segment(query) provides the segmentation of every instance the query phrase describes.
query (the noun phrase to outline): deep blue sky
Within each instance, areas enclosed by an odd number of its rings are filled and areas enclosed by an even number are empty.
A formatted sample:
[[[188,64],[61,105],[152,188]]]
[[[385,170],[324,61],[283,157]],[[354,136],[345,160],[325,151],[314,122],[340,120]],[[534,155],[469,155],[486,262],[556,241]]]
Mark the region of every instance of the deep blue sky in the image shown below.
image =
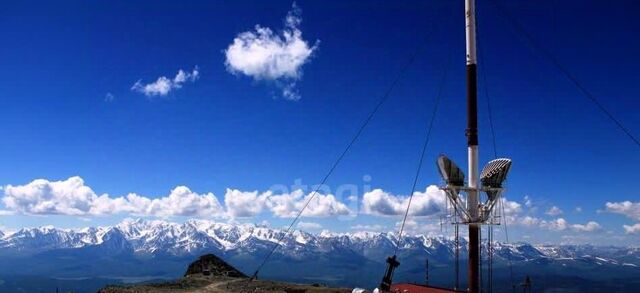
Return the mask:
[[[258,24],[279,30],[291,1],[123,1],[7,2],[0,6],[0,81],[0,185],[22,185],[38,178],[61,180],[78,175],[98,193],[119,196],[134,192],[152,197],[166,195],[175,185],[185,185],[198,192],[213,192],[222,200],[226,187],[263,191],[275,184],[291,184],[298,178],[311,185],[319,181],[417,46],[427,38],[424,48],[388,100],[328,182],[332,186],[348,183],[361,184],[363,175],[372,175],[372,186],[398,194],[408,194],[421,142],[446,58],[451,54],[452,64],[419,186],[440,183],[433,163],[438,153],[447,153],[463,166],[466,159],[465,135],[464,20],[462,1],[301,1],[303,38],[311,43],[321,41],[310,62],[303,66],[303,76],[297,85],[302,99],[290,102],[277,96],[278,89],[268,82],[256,82],[247,77],[230,74],[225,67],[224,51],[236,35]],[[562,208],[569,223],[583,223],[594,219],[607,229],[623,235],[621,225],[634,222],[620,215],[598,213],[607,201],[638,200],[637,187],[640,149],[543,57],[519,37],[488,0],[478,1],[480,72],[486,76],[493,109],[499,156],[512,157],[514,164],[508,184],[507,198],[521,202],[526,194],[540,205],[540,217],[552,204]],[[530,33],[562,62],[635,136],[640,136],[638,53],[640,49],[637,1],[547,1],[509,1],[505,5]],[[150,99],[129,89],[139,79],[150,82],[161,76],[174,76],[178,69],[188,70],[198,65],[201,79],[161,98]],[[85,225],[75,219],[0,215],[0,225],[11,227],[63,222],[68,226]],[[492,148],[482,83],[480,99],[480,149],[483,162],[492,158]],[[340,226],[322,218],[323,226],[340,230]],[[360,224],[382,220],[364,217]],[[108,92],[115,97],[110,103],[104,100]],[[571,212],[578,205],[584,209],[580,214]],[[116,221],[100,217],[99,223]]]

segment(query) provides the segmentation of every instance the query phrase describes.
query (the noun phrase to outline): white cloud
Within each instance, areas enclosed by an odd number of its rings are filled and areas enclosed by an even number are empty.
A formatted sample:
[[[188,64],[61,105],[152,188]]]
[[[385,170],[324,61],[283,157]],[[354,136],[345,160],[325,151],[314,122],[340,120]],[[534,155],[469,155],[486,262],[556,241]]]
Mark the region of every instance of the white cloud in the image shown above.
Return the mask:
[[[223,209],[216,197],[212,193],[202,194],[193,193],[187,186],[178,186],[172,190],[169,196],[150,200],[150,203],[145,208],[135,212],[144,215],[150,215],[162,217],[175,216],[189,216],[210,217],[221,216]],[[139,199],[145,199],[145,198],[138,196]],[[134,195],[130,194],[127,199]]]
[[[0,210],[0,216],[6,216],[15,214],[15,212],[8,210]]]
[[[407,219],[404,226],[403,235],[435,235],[440,234],[441,230],[441,225],[430,222],[418,221],[415,219]],[[395,226],[399,229],[401,227],[402,223],[400,220]]]
[[[509,224],[521,224],[522,219],[520,219],[520,215],[522,212],[522,205],[515,201],[511,201],[505,198],[501,198],[502,206],[496,206],[495,208],[501,215],[504,208],[504,220]]]
[[[568,225],[567,221],[563,218],[557,218],[557,219],[549,221],[544,221],[544,220],[540,222],[540,226],[541,228],[545,228],[554,231],[563,231],[567,229]]]
[[[526,216],[521,219],[520,220],[520,224],[524,226],[530,227],[538,225],[538,224],[540,221],[540,219],[534,217],[528,216]]]
[[[173,79],[168,78],[164,76],[159,77],[154,83],[143,84],[141,80],[137,81],[131,88],[131,90],[141,93],[149,97],[156,96],[165,96],[172,90],[181,88],[185,82],[193,82],[199,78],[199,73],[197,65],[191,72],[185,72],[181,68]]]
[[[375,189],[370,192],[364,194],[362,198],[362,213],[367,214],[381,216],[395,216],[404,215],[408,202],[408,196],[396,196],[380,189]],[[414,216],[437,216],[443,214],[446,208],[446,198],[444,192],[440,190],[437,186],[432,185],[427,188],[425,192],[415,192],[413,198],[409,215]],[[522,204],[502,197],[502,206],[496,206],[496,208],[501,214],[504,207],[504,217],[509,224],[514,224],[526,226],[536,226],[540,223],[540,219],[529,216],[522,216],[523,211]]]
[[[522,211],[522,205],[519,203],[515,201],[510,201],[503,197],[502,202],[504,208],[504,212],[505,216],[514,216],[520,214]]]
[[[138,215],[163,217],[176,216],[190,216],[211,217],[220,216],[223,210],[217,199],[212,193],[202,194],[195,193],[185,186],[179,186],[173,189],[168,196],[153,199],[132,193],[124,197],[111,197],[107,194],[98,195],[90,187],[85,185],[84,180],[80,177],[76,176],[60,181],[50,181],[43,179],[37,179],[25,185],[12,186],[8,185],[3,188],[4,192],[3,202],[6,208],[14,212],[24,214],[46,215],[53,214],[78,216],[103,215],[122,213],[128,213]]]
[[[581,213],[583,211],[582,207],[579,206],[575,208],[575,212],[577,213]]]
[[[380,189],[375,189],[375,190],[368,192],[363,195],[362,204],[363,211],[365,214],[386,215],[398,215],[402,214],[402,206],[403,198],[399,198],[395,196],[385,192]],[[406,209],[406,203],[405,206]]]
[[[360,231],[373,231],[378,232],[383,230],[386,228],[383,226],[378,224],[370,225],[365,225],[360,224],[352,226],[351,225],[350,229]]]
[[[600,224],[594,221],[590,221],[585,224],[571,224],[563,218],[557,218],[554,220],[543,220],[532,215],[531,214],[531,209],[527,210],[529,215],[522,215],[523,212],[522,207],[519,203],[513,201],[509,201],[505,198],[503,202],[505,209],[505,217],[510,224],[520,225],[526,227],[535,227],[553,231],[564,231],[568,229],[578,232],[590,232],[599,230],[601,228]],[[556,206],[553,206],[547,210],[545,214],[556,216],[564,212]],[[525,196],[524,201],[524,206],[530,208],[532,207],[531,200],[528,196]]]
[[[553,231],[564,231],[570,228],[571,229],[577,232],[591,232],[596,231],[601,229],[601,225],[594,221],[590,221],[585,224],[570,224],[563,218],[559,218],[549,221],[540,221],[540,228],[547,229]]]
[[[345,215],[351,214],[351,212],[344,203],[337,200],[334,195],[316,194],[313,199],[309,200],[312,194],[305,195],[302,190],[297,190],[290,193],[274,194],[270,191],[260,194],[256,191],[250,192],[244,192],[237,190],[228,189],[225,195],[225,203],[229,216],[234,217],[251,217],[260,213],[264,210],[270,210],[275,216],[286,218],[295,217],[304,206],[309,201],[302,215],[304,217],[323,217]]]
[[[575,224],[570,226],[576,231],[583,232],[592,232],[600,229],[601,227],[597,222],[593,221],[589,221],[589,222],[583,225],[584,224]]]
[[[123,213],[141,216],[169,217],[174,216],[221,217],[229,217],[233,218],[252,217],[266,210],[270,211],[274,216],[286,218],[293,217],[308,203],[302,217],[321,217],[349,215],[353,212],[345,205],[330,194],[318,194],[310,200],[311,194],[305,195],[301,190],[276,195],[269,191],[263,193],[242,191],[234,189],[227,189],[224,200],[226,208],[222,206],[213,193],[199,194],[192,191],[187,186],[176,186],[167,196],[155,198],[143,196],[133,193],[119,197],[113,197],[107,194],[97,195],[84,181],[81,177],[76,176],[60,181],[51,181],[43,179],[37,179],[27,184],[18,186],[8,185],[3,187],[4,196],[2,200],[6,210],[0,210],[0,215],[15,214],[51,215],[53,214],[79,216],[109,215]]]
[[[1,200],[4,205],[0,215],[20,214],[35,215],[50,215],[54,214],[84,217],[119,214],[160,217],[185,216],[207,218],[215,217],[233,219],[255,216],[266,211],[275,217],[286,218],[294,217],[307,204],[303,217],[323,217],[347,215],[354,215],[353,211],[331,194],[318,194],[310,201],[311,194],[306,194],[301,190],[276,194],[271,191],[262,192],[227,189],[223,206],[212,193],[199,194],[184,186],[177,186],[167,195],[159,197],[148,197],[133,193],[124,196],[114,197],[107,194],[98,194],[87,185],[82,178],[78,176],[59,181],[53,181],[38,179],[23,185],[4,185],[0,190],[4,195]],[[505,218],[510,223],[527,227],[536,227],[553,231],[564,231],[589,232],[601,229],[601,225],[593,220],[583,224],[570,224],[563,218],[545,221],[523,211],[523,207],[520,203],[503,198]],[[404,214],[409,200],[408,196],[396,196],[378,188],[362,195],[362,213],[379,216],[400,216]],[[426,188],[424,192],[415,191],[409,215],[421,217],[434,217],[445,213],[445,194],[433,185]],[[416,219],[409,219],[407,230],[411,233],[432,233],[440,228],[437,224],[420,228]],[[625,212],[633,211],[633,203],[609,204],[609,210]],[[385,227],[378,225],[354,225],[351,230],[383,231]],[[640,224],[624,226],[626,233],[637,233]]]
[[[640,202],[635,202],[625,201],[623,202],[607,202],[605,206],[606,206],[606,211],[608,212],[620,214],[627,216],[629,218],[636,220],[640,220]]]
[[[224,200],[229,216],[234,217],[252,217],[262,212],[265,207],[267,197],[272,193],[268,192],[262,194],[258,194],[258,191],[246,192],[234,189],[227,189]]]
[[[321,229],[322,227],[322,225],[317,223],[311,222],[300,222],[297,224],[297,228],[304,230],[314,230]]]
[[[4,193],[3,202],[6,208],[20,213],[33,214],[52,214],[83,215],[88,214],[92,208],[92,204],[97,200],[98,196],[88,187],[84,185],[84,181],[79,177],[72,177],[64,181],[58,181],[52,182],[42,179],[35,180],[26,185],[18,186],[7,185],[3,189]]]
[[[626,234],[633,234],[640,233],[640,223],[637,223],[633,225],[623,225],[623,229],[624,228]]]
[[[547,210],[546,213],[547,215],[554,216],[558,216],[564,213],[563,212],[560,208],[557,207],[557,206],[553,206]]]
[[[318,45],[318,40],[312,47],[302,37],[302,33],[299,27],[302,20],[300,8],[294,3],[285,20],[285,28],[281,34],[274,33],[270,28],[255,25],[255,31],[249,31],[238,34],[225,51],[226,60],[225,64],[228,71],[234,74],[241,74],[251,77],[255,80],[264,80],[273,81],[282,91],[283,97],[290,100],[299,100],[300,96],[296,89],[296,81],[302,77],[302,66],[308,62]]]
[[[376,189],[364,194],[362,200],[362,209],[363,213],[367,214],[389,216],[402,215],[405,213],[409,200],[409,196],[396,196],[380,189]],[[445,211],[446,199],[444,192],[434,185],[430,185],[424,192],[415,191],[414,193],[409,212],[409,215],[416,216],[433,216],[438,215]]]
[[[332,216],[349,215],[352,213],[345,204],[337,200],[334,195],[328,194],[329,195],[317,194],[310,200],[312,193],[305,195],[301,190],[297,190],[290,193],[269,196],[266,204],[269,209],[275,216],[282,217],[295,217],[308,201],[306,208],[302,214],[305,217],[323,217]]]
[[[110,102],[114,101],[115,97],[112,93],[109,92],[105,95],[104,100],[106,102]]]

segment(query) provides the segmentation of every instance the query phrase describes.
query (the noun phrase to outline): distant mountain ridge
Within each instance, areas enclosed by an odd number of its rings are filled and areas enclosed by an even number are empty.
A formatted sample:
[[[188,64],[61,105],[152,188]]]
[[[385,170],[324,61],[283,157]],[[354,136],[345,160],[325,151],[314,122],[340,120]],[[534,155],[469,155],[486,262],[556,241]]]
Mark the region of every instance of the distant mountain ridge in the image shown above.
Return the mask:
[[[123,278],[136,276],[152,278],[177,278],[184,272],[186,265],[202,254],[213,253],[247,274],[251,273],[269,250],[285,233],[281,230],[245,224],[230,224],[201,220],[191,220],[180,224],[157,220],[150,221],[138,219],[124,221],[114,226],[73,229],[60,229],[52,227],[26,228],[13,232],[0,232],[0,256],[4,260],[0,266],[0,273],[29,274],[46,274],[61,278],[94,277]],[[378,282],[384,268],[384,259],[391,254],[399,238],[393,233],[359,232],[338,234],[326,233],[314,234],[301,231],[295,231],[282,239],[281,246],[261,274],[266,277],[290,281],[317,281],[344,286],[369,285]],[[636,247],[599,247],[588,245],[543,245],[495,243],[494,263],[497,272],[504,270],[511,260],[519,276],[543,270],[556,275],[571,276],[596,280],[604,279],[607,275],[622,278],[637,276],[640,272],[640,249]],[[421,281],[424,275],[424,261],[429,258],[431,278],[443,285],[450,285],[454,258],[455,243],[451,238],[408,235],[402,237],[399,255],[401,265],[396,275],[408,280]],[[466,242],[461,238],[461,268],[465,268]]]
[[[98,227],[90,227],[79,229],[60,229],[49,226],[34,228],[24,228],[12,233],[0,231],[0,253],[11,252],[22,254],[33,254],[56,249],[76,249],[94,246],[104,246],[116,250],[131,250],[135,254],[167,254],[176,256],[189,255],[205,250],[214,250],[226,252],[238,250],[248,252],[259,250],[264,244],[275,243],[283,236],[285,231],[247,224],[230,224],[201,220],[190,220],[181,224],[158,220],[150,221],[139,219],[137,220],[126,220],[114,226]],[[394,233],[378,232],[326,233],[314,234],[297,230],[283,238],[281,253],[294,256],[308,252],[330,252],[348,249],[359,253],[368,258],[375,257],[377,251],[384,252],[394,248],[398,238]],[[640,266],[640,247],[597,247],[589,245],[534,245],[523,243],[507,244],[496,241],[494,249],[497,257],[512,257],[512,260],[530,260],[540,258],[561,259],[574,258],[592,258],[598,261],[621,265]],[[410,250],[421,249],[436,257],[453,253],[455,243],[452,239],[444,237],[432,237],[421,235],[402,235],[401,250]],[[606,256],[597,258],[591,255],[594,251],[605,252]],[[461,251],[465,251],[466,242],[464,238],[460,238]],[[624,261],[619,260],[625,256],[632,256]]]

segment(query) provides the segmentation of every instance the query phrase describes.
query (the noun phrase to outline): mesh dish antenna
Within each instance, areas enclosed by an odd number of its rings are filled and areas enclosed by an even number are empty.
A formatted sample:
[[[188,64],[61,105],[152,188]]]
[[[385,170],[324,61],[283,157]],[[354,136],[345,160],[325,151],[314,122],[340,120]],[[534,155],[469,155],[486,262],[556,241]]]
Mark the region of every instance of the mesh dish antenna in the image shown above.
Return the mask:
[[[480,177],[483,187],[490,187],[486,192],[490,201],[495,200],[499,193],[502,187],[502,183],[506,180],[507,175],[510,169],[512,161],[507,158],[500,158],[491,161],[486,164],[481,173]]]
[[[502,183],[506,178],[508,172],[510,168],[512,161],[507,158],[500,158],[491,161],[486,164],[482,171],[480,176],[482,184],[489,187],[496,188],[502,188]]]
[[[464,182],[465,176],[463,172],[454,162],[444,155],[440,155],[437,160],[438,169],[442,177],[448,185],[457,186],[464,186]]]

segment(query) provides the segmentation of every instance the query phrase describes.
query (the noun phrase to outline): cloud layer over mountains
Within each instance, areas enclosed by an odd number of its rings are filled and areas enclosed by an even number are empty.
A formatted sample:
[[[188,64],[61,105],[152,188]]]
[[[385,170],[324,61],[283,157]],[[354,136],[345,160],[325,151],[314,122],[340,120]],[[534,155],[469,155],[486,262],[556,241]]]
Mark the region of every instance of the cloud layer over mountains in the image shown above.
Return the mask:
[[[60,181],[51,181],[43,179],[38,179],[24,185],[8,185],[3,187],[4,195],[2,201],[8,211],[24,214],[43,215],[59,215],[82,216],[109,215],[122,213],[140,216],[152,216],[161,217],[182,216],[208,218],[233,217],[252,217],[266,210],[272,212],[274,216],[286,218],[295,216],[307,201],[310,202],[302,216],[319,217],[347,215],[353,212],[345,205],[330,194],[318,194],[310,201],[310,194],[304,194],[299,190],[290,193],[274,194],[269,191],[260,194],[256,191],[246,192],[228,188],[224,196],[225,208],[212,193],[197,193],[185,186],[176,186],[168,195],[159,197],[149,197],[131,193],[124,196],[114,197],[107,194],[97,194],[91,187],[87,186],[81,177],[76,176]]]
[[[65,180],[55,181],[38,179],[23,185],[7,185],[0,188],[3,194],[1,201],[4,207],[0,207],[0,216],[13,214],[36,215],[62,215],[83,217],[113,215],[147,216],[161,218],[168,218],[177,216],[207,219],[215,218],[222,219],[251,218],[265,213],[276,218],[291,218],[296,216],[302,208],[306,206],[302,216],[319,218],[364,215],[386,219],[403,215],[409,201],[409,196],[395,195],[379,188],[360,195],[350,195],[346,198],[339,198],[332,194],[319,193],[314,196],[301,190],[276,193],[272,191],[244,191],[236,189],[227,189],[223,197],[219,197],[210,192],[198,193],[185,186],[176,186],[165,196],[147,196],[134,193],[118,196],[97,193],[78,175]],[[515,201],[503,199],[504,214],[509,224],[557,232],[570,231],[577,233],[587,233],[602,230],[601,224],[592,220],[585,223],[571,223],[564,218],[539,217],[534,214],[535,208],[531,203],[521,204]],[[409,215],[413,217],[439,218],[447,213],[445,195],[436,185],[430,185],[423,191],[415,191]],[[627,202],[607,203],[605,212],[622,214],[633,220],[638,218],[638,203]],[[640,232],[639,224],[632,223],[621,227],[626,234],[635,234]],[[305,226],[310,229],[319,229],[322,225],[308,221]],[[393,226],[381,226],[377,224],[380,229],[393,229]]]

